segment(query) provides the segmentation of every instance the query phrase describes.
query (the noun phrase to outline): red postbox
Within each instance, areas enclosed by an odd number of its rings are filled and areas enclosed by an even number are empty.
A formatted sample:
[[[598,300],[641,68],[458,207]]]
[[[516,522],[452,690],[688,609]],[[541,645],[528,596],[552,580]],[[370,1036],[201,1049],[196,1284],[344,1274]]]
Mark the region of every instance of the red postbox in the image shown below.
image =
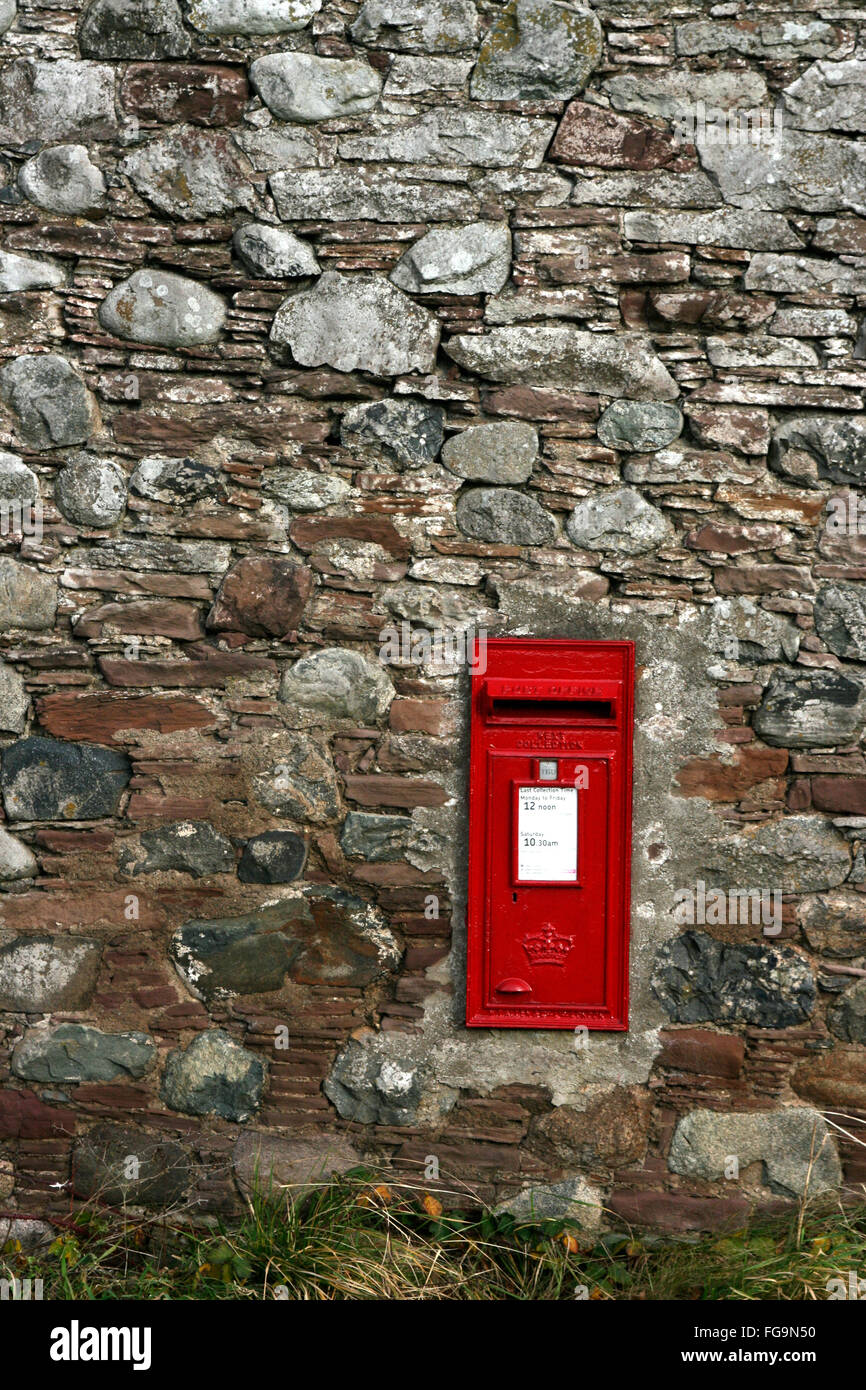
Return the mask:
[[[634,650],[631,642],[500,638],[476,641],[471,697],[467,994],[468,1026],[627,1030]]]

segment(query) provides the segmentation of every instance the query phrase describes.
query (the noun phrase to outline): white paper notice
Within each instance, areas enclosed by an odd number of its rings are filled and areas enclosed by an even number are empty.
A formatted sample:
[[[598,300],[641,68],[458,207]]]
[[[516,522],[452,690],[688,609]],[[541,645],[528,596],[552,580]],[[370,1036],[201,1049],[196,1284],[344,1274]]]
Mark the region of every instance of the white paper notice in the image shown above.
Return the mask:
[[[518,856],[517,881],[577,881],[578,814],[576,787],[518,787]]]

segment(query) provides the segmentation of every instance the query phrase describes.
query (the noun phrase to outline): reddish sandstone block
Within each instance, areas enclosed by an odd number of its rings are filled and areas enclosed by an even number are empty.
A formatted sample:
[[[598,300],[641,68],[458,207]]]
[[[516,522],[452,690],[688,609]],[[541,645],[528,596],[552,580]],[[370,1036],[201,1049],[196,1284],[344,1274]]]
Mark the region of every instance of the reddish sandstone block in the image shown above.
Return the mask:
[[[748,745],[737,748],[731,763],[724,763],[718,758],[694,759],[677,774],[677,784],[682,795],[704,797],[710,800],[727,801],[738,801],[749,789],[771,778],[780,777],[785,771],[788,760],[787,750]]]
[[[347,775],[344,779],[347,798],[362,805],[399,807],[409,809],[419,806],[436,806],[444,804],[447,799],[447,792],[437,784],[418,779],[411,779],[381,774]]]
[[[705,1198],[679,1193],[621,1190],[612,1192],[608,1205],[610,1210],[622,1220],[639,1228],[652,1227],[670,1231],[693,1231],[735,1228],[743,1224],[749,1212],[749,1204],[744,1198]]]
[[[36,710],[42,729],[51,734],[64,739],[90,739],[103,742],[122,729],[151,729],[166,733],[189,729],[215,727],[219,718],[198,700],[186,697],[135,696],[129,697],[100,692],[82,694],[51,694],[36,700]]]
[[[436,700],[398,699],[393,700],[390,710],[390,726],[397,732],[422,732],[434,735],[441,735],[443,717],[446,706],[445,702]]]
[[[243,70],[222,65],[204,65],[173,63],[142,63],[129,64],[120,88],[120,100],[125,109],[145,122],[189,122],[201,125],[230,125],[240,120],[249,97],[248,81]]]
[[[825,776],[818,776],[811,779],[812,803],[816,810],[860,816],[866,814],[866,777],[848,778]]]
[[[657,1060],[659,1065],[693,1073],[735,1079],[741,1074],[745,1053],[745,1041],[736,1035],[719,1033],[702,1029],[681,1029],[661,1032],[662,1049]]]
[[[636,118],[617,114],[609,109],[574,100],[568,107],[557,131],[550,153],[552,159],[568,165],[587,165],[608,168],[645,170],[662,167],[672,170],[684,170],[694,167],[696,156],[684,154],[672,135]]]
[[[42,1139],[57,1135],[75,1134],[75,1116],[69,1111],[56,1106],[44,1104],[31,1090],[0,1090],[0,1139]]]

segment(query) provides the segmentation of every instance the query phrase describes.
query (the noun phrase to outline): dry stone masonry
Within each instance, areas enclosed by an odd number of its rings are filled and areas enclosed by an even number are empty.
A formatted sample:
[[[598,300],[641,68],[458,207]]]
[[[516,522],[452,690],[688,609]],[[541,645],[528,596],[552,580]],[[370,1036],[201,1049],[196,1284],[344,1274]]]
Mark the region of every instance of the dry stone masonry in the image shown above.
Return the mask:
[[[866,7],[810,0],[682,0],[80,0],[0,0],[0,1164],[4,1233],[96,1196],[110,1205],[230,1217],[261,1172],[293,1184],[361,1164],[394,1172],[457,1204],[483,1199],[512,1212],[690,1230],[865,1182],[866,1067]],[[472,1031],[463,1027],[468,651],[482,634],[634,640],[638,659],[630,1033]],[[823,1118],[843,1111],[854,1139]]]

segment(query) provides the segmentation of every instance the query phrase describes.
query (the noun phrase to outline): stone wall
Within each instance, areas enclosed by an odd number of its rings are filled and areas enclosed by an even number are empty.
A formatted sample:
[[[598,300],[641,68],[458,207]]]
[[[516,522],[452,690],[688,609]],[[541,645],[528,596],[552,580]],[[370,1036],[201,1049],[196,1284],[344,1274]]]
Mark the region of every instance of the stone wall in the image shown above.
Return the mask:
[[[861,4],[596,1],[594,8],[526,0],[94,0],[83,6],[0,0],[0,728],[0,912],[0,1215],[47,1217],[84,1198],[203,1214],[235,1210],[257,1164],[290,1181],[365,1161],[453,1196],[679,1229],[717,1224],[747,1208],[866,1180],[862,1146],[826,1128],[822,1110],[866,1119],[866,761],[866,544],[859,489],[866,467],[866,8]],[[467,670],[460,653],[419,639],[479,633],[635,639],[638,657],[631,1028],[625,1036],[463,1028]],[[729,891],[760,896],[739,916]]]

